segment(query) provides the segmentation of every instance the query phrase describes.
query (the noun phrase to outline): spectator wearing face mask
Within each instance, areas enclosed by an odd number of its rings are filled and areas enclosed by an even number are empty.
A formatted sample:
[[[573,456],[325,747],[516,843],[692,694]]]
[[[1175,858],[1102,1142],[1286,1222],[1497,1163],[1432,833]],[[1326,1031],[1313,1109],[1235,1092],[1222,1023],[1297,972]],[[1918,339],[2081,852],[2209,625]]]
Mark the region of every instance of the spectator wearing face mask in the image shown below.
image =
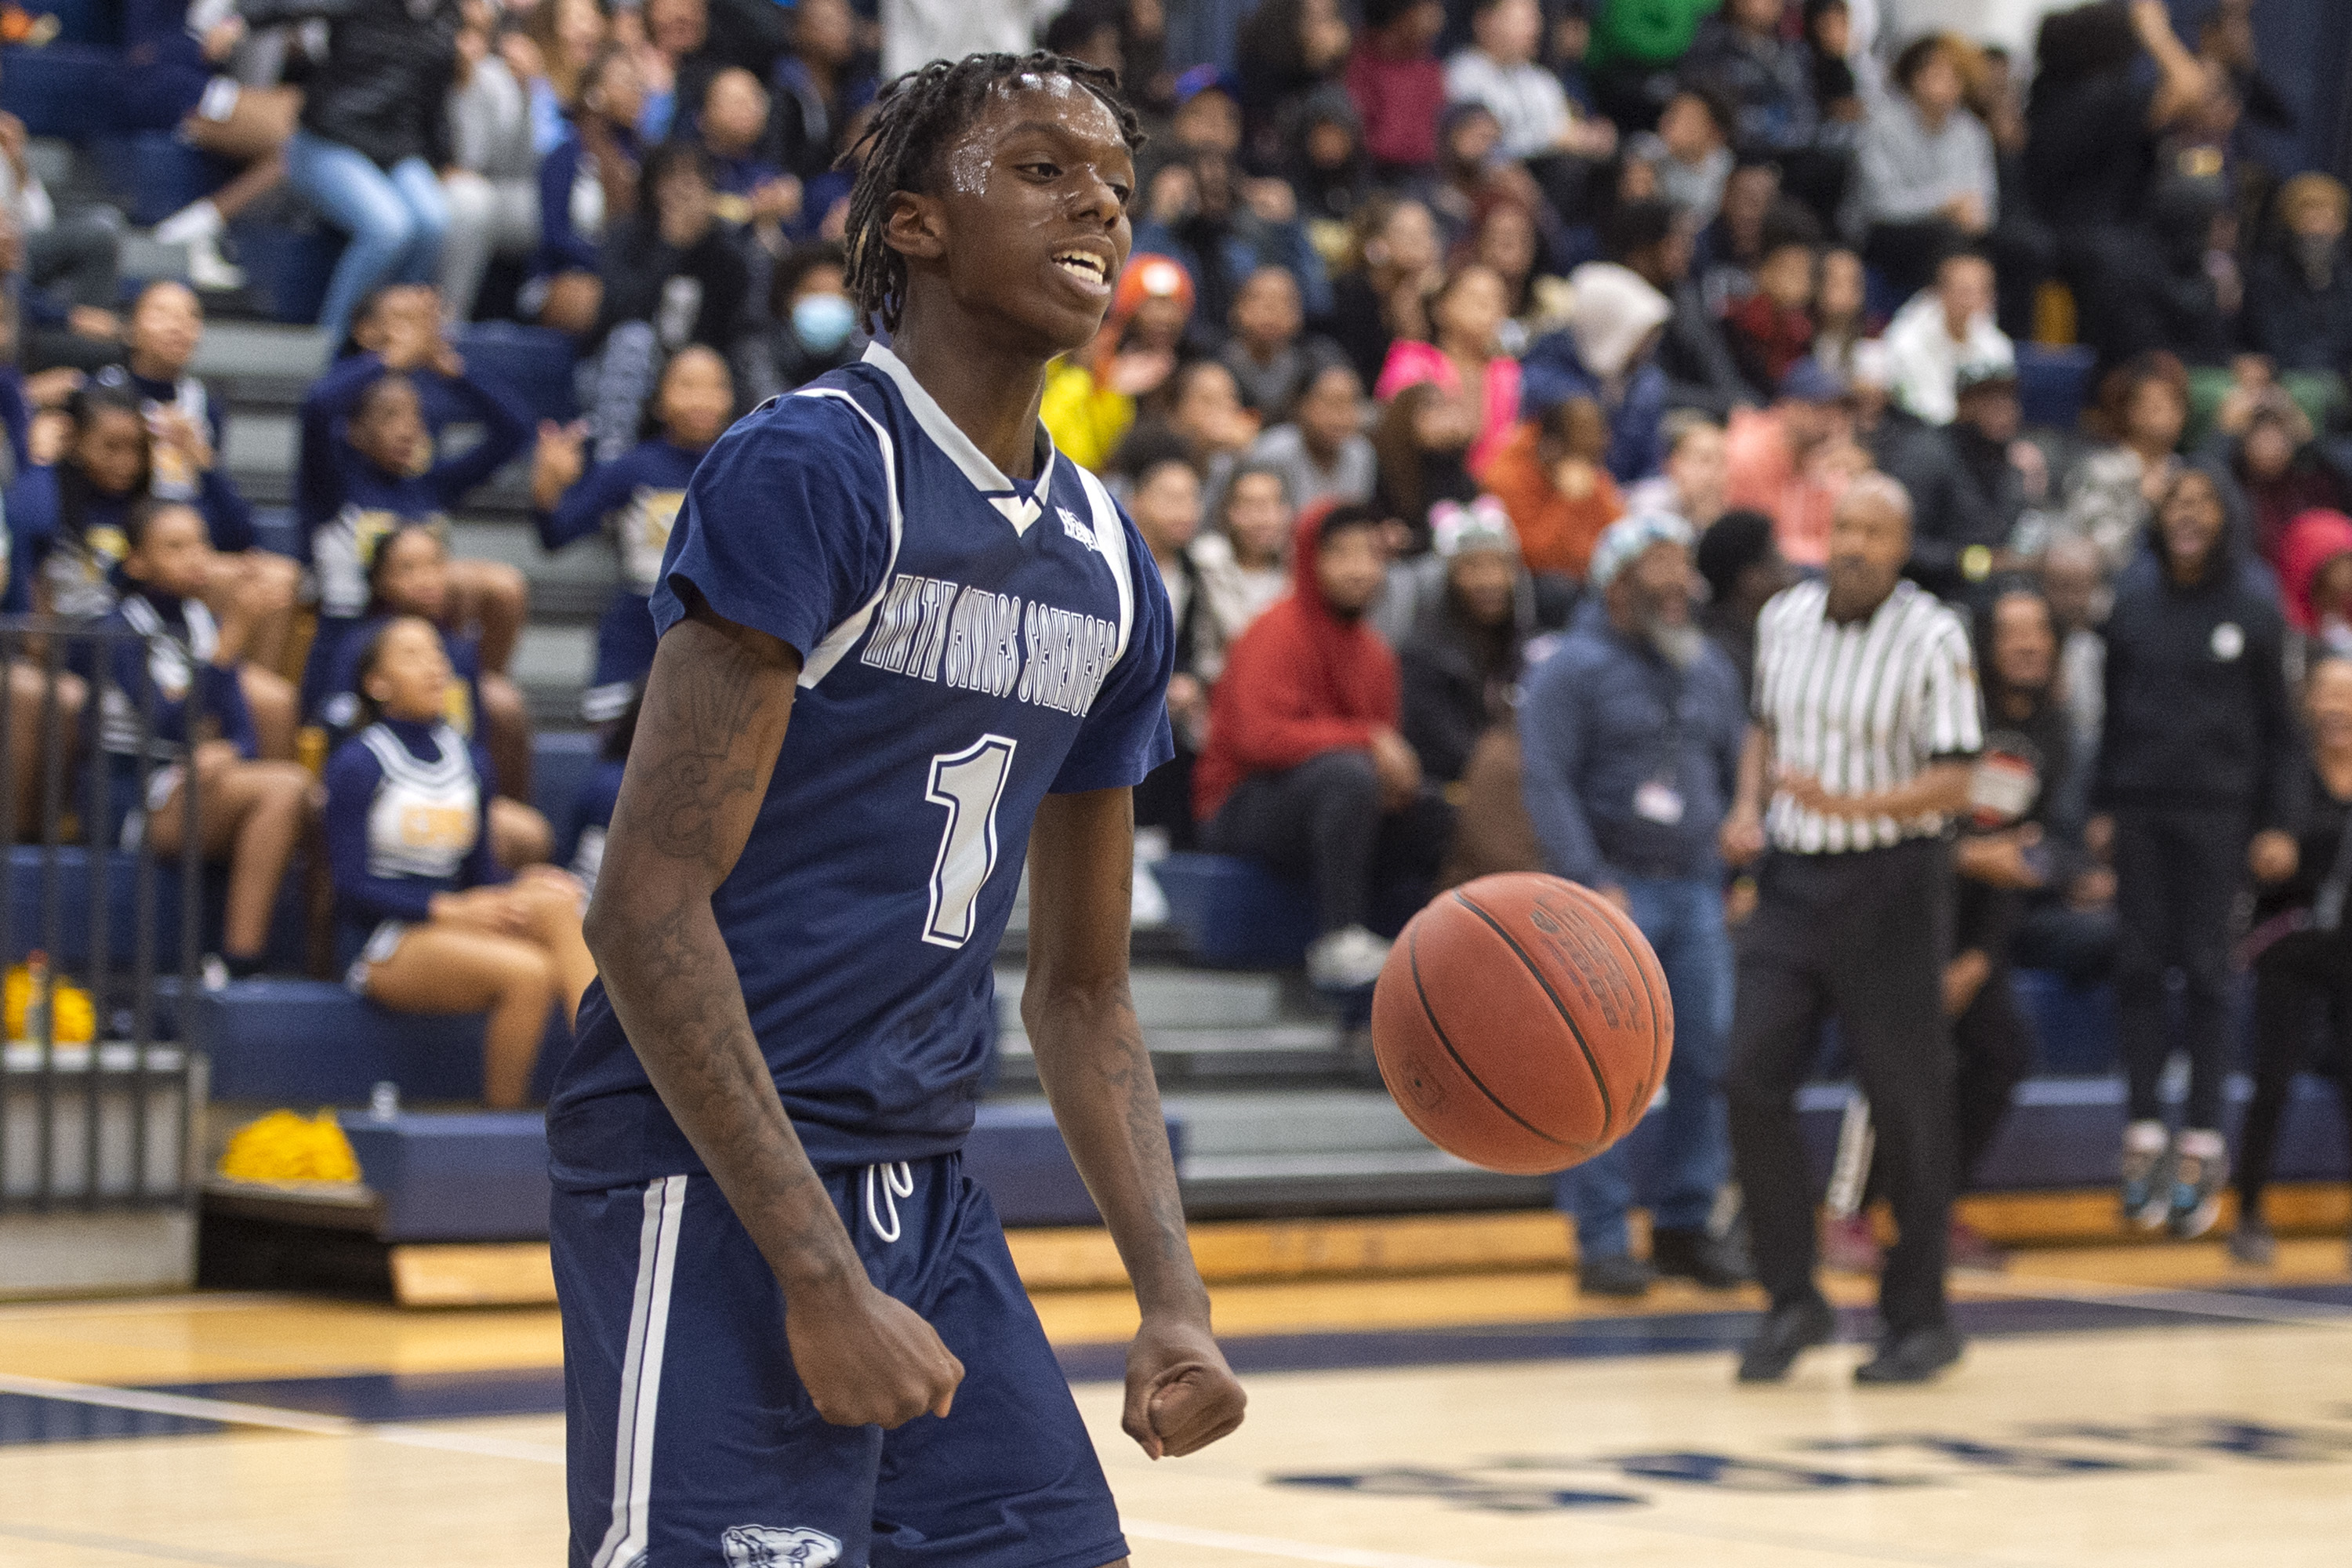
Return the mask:
[[[1687,1278],[1710,1289],[1729,1289],[1747,1276],[1736,1248],[1709,1232],[1717,1192],[1729,1176],[1730,1154],[1722,1079],[1733,980],[1719,837],[1736,786],[1747,727],[1741,689],[1729,661],[1693,624],[1692,528],[1677,517],[1644,513],[1613,524],[1593,554],[1591,597],[1567,637],[1530,679],[1518,716],[1525,801],[1549,871],[1597,889],[1630,914],[1656,951],[1674,1004],[1677,1034],[1662,1110],[1664,1160],[1648,1265],[1633,1258],[1627,1216],[1635,1198],[1633,1168],[1622,1145],[1558,1178],[1558,1203],[1576,1222],[1580,1289],[1599,1296],[1640,1297],[1660,1273]]]
[[[846,293],[844,250],[837,243],[817,241],[796,248],[777,264],[771,281],[768,323],[759,331],[744,333],[733,355],[735,373],[742,384],[742,403],[751,407],[852,362],[859,352],[855,309]]]

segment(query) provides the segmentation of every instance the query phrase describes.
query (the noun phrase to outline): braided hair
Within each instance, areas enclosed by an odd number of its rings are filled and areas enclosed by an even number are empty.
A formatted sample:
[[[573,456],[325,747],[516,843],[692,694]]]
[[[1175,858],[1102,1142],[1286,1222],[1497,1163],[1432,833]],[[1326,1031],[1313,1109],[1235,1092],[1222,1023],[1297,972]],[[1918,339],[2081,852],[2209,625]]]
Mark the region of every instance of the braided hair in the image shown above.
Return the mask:
[[[1025,54],[975,53],[957,61],[935,60],[884,87],[869,128],[841,161],[858,165],[845,225],[845,282],[866,331],[898,329],[908,283],[905,258],[887,244],[885,230],[894,194],[928,190],[936,161],[978,115],[990,95],[1026,78],[1064,78],[1080,86],[1113,113],[1130,152],[1144,142],[1136,113],[1118,98],[1117,73],[1038,49]]]

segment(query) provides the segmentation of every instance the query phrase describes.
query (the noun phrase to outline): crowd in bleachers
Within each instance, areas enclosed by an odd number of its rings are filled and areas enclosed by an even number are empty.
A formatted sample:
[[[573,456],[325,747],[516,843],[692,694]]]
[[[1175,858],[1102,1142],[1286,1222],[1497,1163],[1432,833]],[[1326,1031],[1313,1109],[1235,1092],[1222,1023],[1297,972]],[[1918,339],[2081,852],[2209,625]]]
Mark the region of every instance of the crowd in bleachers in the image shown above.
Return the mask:
[[[1951,1012],[2015,964],[2118,982],[2126,1035],[2159,1036],[2167,970],[2188,974],[2191,1035],[2219,1040],[2234,902],[2251,888],[2294,929],[2294,984],[2352,995],[2352,950],[2305,951],[2342,901],[2331,659],[2352,657],[2352,260],[2344,184],[2251,151],[2286,112],[2253,47],[2248,0],[2217,0],[2186,37],[2157,0],[2054,12],[2028,59],[1957,35],[1874,36],[1882,7],[1836,0],[1076,0],[1056,13],[1030,0],[142,0],[126,12],[128,130],[172,131],[235,174],[152,231],[187,251],[187,278],[120,299],[121,215],[51,204],[13,119],[0,115],[0,267],[8,272],[9,607],[114,619],[156,640],[148,667],[81,670],[64,704],[179,697],[201,666],[218,739],[118,757],[124,822],[169,840],[183,767],[235,803],[206,839],[233,868],[225,961],[261,963],[263,919],[300,837],[322,826],[352,983],[398,1006],[508,1008],[496,1094],[518,1098],[517,1058],[577,958],[540,873],[484,895],[560,840],[527,799],[530,737],[508,664],[529,607],[519,572],[452,553],[447,520],[484,479],[521,459],[547,551],[608,539],[621,579],[584,679],[586,720],[623,726],[653,654],[646,597],[695,460],[738,413],[858,357],[873,328],[849,302],[840,237],[879,84],[935,56],[1037,45],[1118,72],[1148,132],[1131,205],[1135,247],[1098,338],[1050,370],[1042,416],[1060,451],[1112,480],[1159,564],[1179,619],[1175,761],[1138,795],[1143,859],[1193,847],[1260,859],[1316,884],[1315,978],[1343,989],[1378,972],[1382,890],[1499,868],[1567,868],[1523,803],[1520,689],[1563,635],[1605,624],[1654,545],[1686,552],[1700,631],[1744,687],[1765,602],[1826,563],[1845,500],[1865,475],[1898,479],[1910,509],[1909,577],[1973,617],[1988,724],[2034,780],[1962,843],[1962,957]],[[205,307],[238,283],[230,221],[289,192],[345,239],[318,316],[339,356],[303,402],[293,553],[271,553],[222,462],[222,410],[189,371]],[[465,324],[492,319],[566,333],[578,357],[576,423],[545,421],[458,348]],[[2235,599],[2203,647],[2251,687],[2190,691],[2180,592],[2210,559]],[[2200,1046],[2185,1149],[2218,1168],[2218,1059]],[[2136,1062],[2134,1150],[2181,1164]],[[289,789],[304,727],[329,733],[322,796]],[[2182,813],[2212,826],[2193,854],[2168,837]],[[2272,1001],[2265,1061],[2290,1058]]]

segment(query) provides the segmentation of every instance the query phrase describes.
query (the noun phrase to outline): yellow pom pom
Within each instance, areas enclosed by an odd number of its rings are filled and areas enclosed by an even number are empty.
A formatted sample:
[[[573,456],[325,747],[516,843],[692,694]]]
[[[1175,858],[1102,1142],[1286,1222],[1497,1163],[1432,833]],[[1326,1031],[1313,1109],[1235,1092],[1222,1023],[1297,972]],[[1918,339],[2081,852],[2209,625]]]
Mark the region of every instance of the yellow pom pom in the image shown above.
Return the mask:
[[[305,1118],[287,1109],[272,1112],[236,1131],[218,1165],[219,1174],[232,1179],[257,1182],[358,1182],[362,1175],[352,1149],[331,1111],[321,1111],[316,1118]]]
[[[58,1044],[85,1044],[95,1038],[96,1022],[94,1006],[89,993],[61,979],[51,980],[51,1005],[54,1016],[54,1041]],[[30,1038],[27,1021],[35,984],[27,966],[20,964],[8,969],[0,994],[0,1021],[11,1041]]]

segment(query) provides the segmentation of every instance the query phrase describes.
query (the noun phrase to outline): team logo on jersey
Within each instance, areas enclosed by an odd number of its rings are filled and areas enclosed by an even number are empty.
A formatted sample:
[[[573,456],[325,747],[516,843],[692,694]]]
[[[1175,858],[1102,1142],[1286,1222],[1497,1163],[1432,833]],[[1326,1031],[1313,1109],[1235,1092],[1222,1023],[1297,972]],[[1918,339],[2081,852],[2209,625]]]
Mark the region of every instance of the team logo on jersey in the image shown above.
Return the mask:
[[[840,1560],[841,1543],[836,1538],[815,1530],[800,1527],[772,1527],[748,1524],[727,1529],[720,1542],[728,1568],[829,1568]]]
[[[1056,507],[1057,511],[1066,535],[1089,549],[1098,548],[1097,538],[1092,530],[1067,508]]]

